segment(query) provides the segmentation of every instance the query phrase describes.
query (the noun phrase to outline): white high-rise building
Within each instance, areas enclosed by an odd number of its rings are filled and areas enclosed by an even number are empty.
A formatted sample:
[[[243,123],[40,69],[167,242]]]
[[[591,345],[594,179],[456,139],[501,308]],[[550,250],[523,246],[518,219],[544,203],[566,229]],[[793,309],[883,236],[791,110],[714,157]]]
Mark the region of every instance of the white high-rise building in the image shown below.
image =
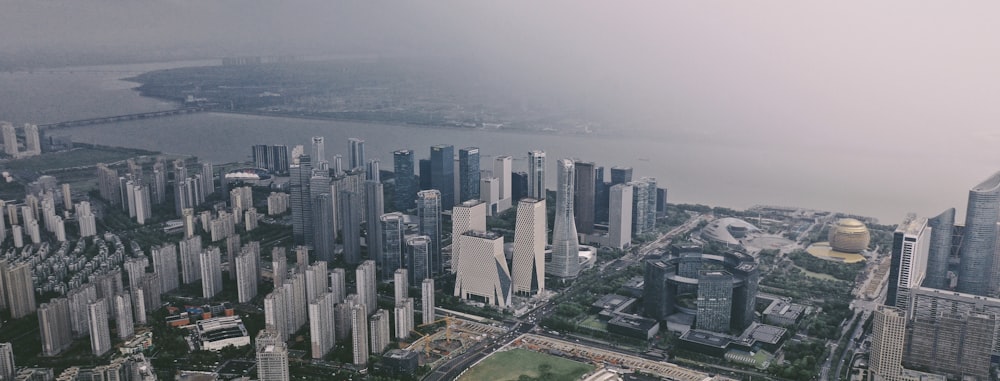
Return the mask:
[[[48,357],[55,356],[71,347],[72,341],[72,330],[69,300],[66,298],[56,298],[51,300],[47,303],[43,303],[38,309],[39,328],[42,346],[42,355]]]
[[[179,242],[179,254],[181,266],[182,283],[188,284],[202,279],[200,255],[202,251],[201,235],[196,235]]]
[[[512,280],[515,293],[525,295],[533,295],[545,289],[545,247],[547,235],[546,201],[529,198],[523,198],[518,202],[515,226],[512,266]]]
[[[511,277],[504,254],[504,245],[503,236],[491,232],[479,231],[468,231],[462,235],[461,239],[463,243],[456,275],[454,296],[464,299],[478,301],[504,308],[509,306],[512,294]]]
[[[212,247],[200,253],[200,260],[203,297],[207,299],[213,297],[222,291],[223,284],[222,279],[221,254],[218,248]]]
[[[18,154],[18,143],[17,141],[15,127],[11,124],[7,122],[0,122],[0,129],[2,132],[4,143],[4,150],[7,155],[17,158]]]
[[[265,327],[274,330],[275,334],[280,336],[281,341],[287,340],[288,336],[287,328],[288,326],[288,316],[287,316],[285,296],[283,292],[283,288],[279,286],[273,291],[265,296],[264,302],[265,322]]]
[[[512,157],[507,155],[503,155],[495,157],[492,175],[499,180],[498,188],[499,192],[496,213],[500,213],[505,211],[512,207],[514,201],[512,197]]]
[[[32,156],[41,154],[41,148],[38,125],[33,124],[24,124],[25,142],[25,151],[22,156]]]
[[[365,166],[365,142],[363,139],[353,138],[349,138],[349,162],[350,168],[348,169],[353,169]]]
[[[152,247],[151,252],[154,272],[159,275],[159,279],[161,283],[161,292],[170,292],[178,288],[179,284],[179,278],[177,260],[177,253],[176,246],[171,243]]]
[[[116,326],[118,338],[124,340],[131,338],[134,334],[133,311],[132,312],[131,294],[127,293],[114,296],[113,300],[116,313]]]
[[[899,267],[890,269],[889,276],[889,283],[885,303],[899,308],[904,311],[909,310],[910,296],[910,290],[920,286],[925,276],[930,244],[930,230],[927,218],[919,218],[913,214],[909,214],[897,227],[894,233],[893,245],[892,249],[893,263],[898,259]]]
[[[406,339],[410,336],[410,332],[414,329],[413,310],[414,306],[414,302],[413,298],[406,298],[401,302],[398,301],[394,309],[395,321],[395,337],[400,340]]]
[[[574,215],[574,185],[575,177],[573,160],[561,159],[557,161],[557,186],[554,227],[553,231],[551,260],[545,271],[558,278],[567,279],[575,278],[580,270],[578,240]]]
[[[375,262],[371,260],[365,260],[356,270],[356,292],[361,301],[366,307],[369,314],[374,313],[377,308],[376,269]]]
[[[306,299],[311,301],[315,299],[320,295],[329,291],[327,267],[327,262],[323,261],[317,261],[308,266],[305,272],[306,280]]]
[[[454,206],[452,210],[452,234],[451,257],[451,269],[453,273],[457,271],[457,265],[459,262],[459,256],[462,252],[461,248],[462,236],[465,232],[472,231],[486,231],[486,204],[479,200],[467,200],[458,205]]]
[[[81,237],[89,237],[97,235],[96,218],[92,212],[88,201],[82,201],[76,205],[77,217],[79,224]]]
[[[102,356],[112,349],[111,344],[107,304],[103,298],[88,304],[88,317],[91,347],[92,347],[92,354],[96,356]]]
[[[258,285],[258,279],[256,271],[256,258],[250,250],[243,249],[235,258],[235,263],[238,294],[238,303],[246,303],[252,300],[257,295]]]
[[[371,316],[369,333],[370,339],[370,350],[372,354],[381,354],[388,345],[391,340],[390,321],[390,316],[388,310],[380,309]]]
[[[427,278],[422,281],[421,287],[422,305],[422,324],[429,324],[435,321],[435,290],[433,278]]]
[[[546,199],[545,180],[545,172],[546,156],[544,151],[536,150],[528,153],[529,158],[528,169],[528,192],[527,196],[536,199]]]
[[[888,306],[879,306],[874,314],[874,319],[872,327],[872,346],[869,364],[869,372],[873,375],[875,380],[896,381],[917,381],[921,378],[904,376],[905,371],[902,365],[903,355],[905,347],[904,341],[906,336],[906,316],[903,310]]]
[[[317,359],[323,358],[335,345],[335,335],[334,306],[333,295],[327,292],[323,292],[310,302],[309,307],[309,315],[311,350],[312,358]]]
[[[610,188],[609,199],[609,217],[608,246],[617,249],[625,249],[631,245],[632,227],[632,213],[633,187],[626,184],[616,184]]]
[[[408,274],[406,268],[401,268],[396,270],[393,277],[394,285],[394,302],[399,303],[403,302],[408,296]]]
[[[288,273],[286,250],[282,247],[274,247],[272,250],[272,277],[274,288],[277,289],[281,287],[287,277]]]
[[[312,160],[316,163],[327,162],[326,158],[325,147],[325,138],[322,136],[314,136],[311,140],[312,147],[311,156]]]
[[[16,366],[15,366],[13,350],[11,343],[0,343],[0,380],[14,380],[17,373]]]
[[[353,364],[359,366],[367,366],[369,353],[368,344],[368,333],[367,308],[363,303],[352,307],[350,311],[352,330],[352,338]]]
[[[277,333],[270,329],[264,329],[257,335],[256,340],[257,378],[262,381],[289,381],[290,377],[288,361],[288,350],[286,342]]]
[[[342,268],[335,268],[329,273],[330,281],[330,291],[333,296],[335,303],[343,303],[347,295],[346,280],[346,271]]]
[[[500,201],[500,180],[487,171],[483,171],[480,176],[480,200],[487,204],[487,215],[492,216],[498,214]]]

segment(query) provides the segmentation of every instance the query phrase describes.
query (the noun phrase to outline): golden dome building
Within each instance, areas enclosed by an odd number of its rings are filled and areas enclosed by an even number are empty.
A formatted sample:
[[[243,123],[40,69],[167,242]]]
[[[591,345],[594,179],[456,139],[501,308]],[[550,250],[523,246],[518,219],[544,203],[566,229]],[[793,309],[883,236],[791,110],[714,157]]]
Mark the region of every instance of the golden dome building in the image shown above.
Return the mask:
[[[869,231],[865,225],[861,221],[851,218],[844,218],[837,221],[836,225],[831,228],[829,232],[828,238],[830,246],[833,250],[844,253],[859,253],[867,249],[871,240]]]

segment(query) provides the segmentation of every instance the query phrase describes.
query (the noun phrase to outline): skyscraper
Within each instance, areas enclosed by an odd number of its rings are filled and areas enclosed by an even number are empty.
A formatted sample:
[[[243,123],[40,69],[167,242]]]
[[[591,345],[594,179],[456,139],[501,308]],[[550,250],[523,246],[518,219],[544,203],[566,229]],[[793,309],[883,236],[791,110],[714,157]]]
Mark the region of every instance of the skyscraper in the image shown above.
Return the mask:
[[[287,345],[283,339],[273,330],[268,328],[260,331],[256,338],[257,378],[262,381],[289,381],[290,379],[288,360],[288,350]]]
[[[365,209],[366,214],[365,219],[367,235],[366,242],[368,250],[369,258],[375,260],[377,264],[381,265],[382,259],[381,251],[382,237],[382,233],[380,217],[385,213],[384,206],[383,184],[377,181],[370,180],[364,182],[364,188],[366,204]]]
[[[504,243],[503,236],[492,232],[471,230],[460,235],[462,244],[456,274],[454,296],[464,299],[482,302],[502,308],[508,307],[512,296],[511,277],[504,254]]]
[[[422,324],[429,324],[435,321],[435,293],[434,280],[431,278],[427,278],[422,281],[421,286],[421,293],[422,297],[421,301],[422,305]]]
[[[471,230],[482,231],[486,231],[486,204],[478,200],[474,199],[465,201],[460,204],[455,206],[452,211],[452,223],[451,270],[454,274],[457,270],[461,252],[462,235]]]
[[[356,292],[361,302],[366,306],[368,314],[374,313],[377,308],[376,267],[375,262],[371,260],[366,260],[359,265],[356,270]]]
[[[938,215],[928,220],[928,225],[931,229],[931,234],[925,279],[923,285],[927,287],[938,289],[947,289],[949,284],[947,276],[948,258],[951,252],[955,213],[955,208],[949,208]]]
[[[310,265],[309,265],[305,271],[306,281],[306,299],[311,302],[312,301],[323,293],[328,292],[329,288],[329,280],[327,268],[327,262],[323,261],[317,261]]]
[[[421,235],[406,238],[407,267],[412,283],[420,282],[422,279],[431,277],[429,253],[430,249],[431,241],[428,236]]]
[[[179,242],[179,247],[181,267],[182,283],[188,284],[202,279],[200,256],[202,249],[201,235],[196,235]]]
[[[414,302],[413,298],[406,298],[401,302],[397,302],[394,309],[395,321],[395,337],[400,340],[403,340],[409,337],[414,327]]]
[[[545,200],[538,200],[531,198],[523,198],[518,203],[515,228],[512,267],[512,279],[515,293],[523,295],[533,295],[545,289],[545,247],[547,235],[547,227],[546,204]]]
[[[365,158],[365,142],[363,139],[355,138],[349,138],[349,159],[350,169],[352,169],[364,167],[366,161]]]
[[[615,166],[610,169],[610,177],[612,185],[621,184],[627,183],[632,181],[632,177],[633,169],[630,167],[621,167]]]
[[[574,186],[575,190],[574,199],[574,212],[576,228],[579,233],[584,234],[590,234],[594,232],[595,214],[595,164],[592,162],[584,162],[578,161],[574,163],[575,169]]]
[[[287,276],[288,272],[286,250],[284,247],[276,247],[278,246],[272,248],[272,274],[273,284],[275,288],[280,288]]]
[[[909,214],[897,227],[893,236],[891,264],[889,269],[888,288],[884,305],[897,307],[904,311],[908,310],[910,295],[910,289],[919,286],[923,280],[926,268],[931,234],[927,229],[927,218],[918,218],[913,214]]]
[[[201,176],[202,186],[201,188],[204,195],[207,195],[215,193],[214,179],[215,175],[214,172],[214,168],[211,162],[202,162],[202,171]]]
[[[377,263],[381,269],[382,278],[388,279],[390,274],[396,269],[403,267],[404,249],[404,236],[405,232],[404,219],[404,215],[398,212],[382,214],[378,219],[381,231],[379,235],[381,239],[379,258]]]
[[[7,342],[8,343],[0,343],[0,379],[5,380],[15,380],[15,376],[18,374],[15,366],[13,350],[11,343]]]
[[[608,238],[609,242],[608,246],[618,249],[625,249],[631,245],[632,229],[632,210],[633,190],[632,186],[625,184],[617,184],[611,187],[609,194]]]
[[[516,201],[528,196],[528,174],[525,172],[517,172],[511,174],[511,190],[512,200]]]
[[[393,163],[395,188],[394,199],[394,206],[397,211],[405,211],[413,208],[416,195],[418,190],[414,173],[414,159],[412,150],[398,150],[393,153]]]
[[[332,261],[334,258],[335,241],[337,237],[336,225],[337,219],[331,193],[324,192],[317,195],[313,198],[312,203],[314,208],[313,213],[314,220],[313,225],[313,246],[316,259],[324,261]],[[330,190],[329,185],[325,189]]]
[[[906,318],[904,310],[898,308],[886,306],[879,306],[874,313],[874,319],[872,327],[872,346],[869,364],[869,372],[875,375],[875,379],[888,380],[904,380],[902,363],[905,344],[904,343],[906,332]]]
[[[546,269],[551,275],[564,279],[576,277],[580,271],[578,241],[573,208],[574,186],[574,163],[567,159],[559,159],[557,163],[557,186],[554,228],[552,242],[552,252],[550,265]]]
[[[4,143],[4,150],[6,154],[12,157],[17,157],[18,153],[18,144],[16,136],[16,132],[15,128],[12,123],[6,122],[0,122],[0,130],[2,130],[3,139]]]
[[[333,297],[334,303],[342,303],[345,299],[347,294],[346,281],[346,271],[342,268],[335,268],[329,273],[330,281],[330,291]]]
[[[293,239],[296,244],[302,244],[311,245],[313,236],[312,217],[312,211],[310,193],[310,180],[313,173],[309,155],[300,155],[297,162],[291,165],[289,169],[290,173],[289,186],[290,195],[289,199],[292,212]]]
[[[361,304],[352,307],[350,311],[352,331],[353,364],[357,366],[367,366],[369,353],[368,340],[368,332],[367,309],[365,305]]]
[[[88,304],[88,317],[91,347],[93,356],[102,356],[111,350],[111,341],[110,337],[107,304],[104,299],[100,299]]]
[[[113,304],[116,312],[115,315],[117,335],[119,339],[124,340],[131,338],[134,334],[133,312],[132,311],[131,295],[128,293],[118,295],[113,296]]]
[[[408,296],[408,286],[409,288],[408,275],[406,268],[400,268],[395,271],[393,276],[394,296],[394,302],[399,303],[403,302]]]
[[[325,138],[322,136],[315,136],[311,138],[311,157],[316,163],[320,163],[327,162],[326,158],[325,147]]]
[[[338,211],[341,215],[341,219],[344,225],[341,226],[344,257],[345,262],[349,264],[357,264],[362,260],[360,247],[360,233],[361,217],[363,205],[361,201],[361,196],[357,193],[345,190],[339,192]]]
[[[478,147],[467,147],[459,150],[459,185],[460,192],[458,202],[462,202],[473,199],[478,199],[480,193],[479,189],[480,183],[480,155]]]
[[[996,225],[1000,216],[1000,171],[970,190],[969,194],[963,243],[960,252],[960,263],[958,283],[958,291],[975,295],[988,296],[997,237],[997,230]]]
[[[513,184],[512,179],[512,157],[508,155],[502,155],[495,158],[492,172],[492,176],[496,177],[499,181],[499,191],[497,207],[497,212],[503,212],[509,209],[519,198],[515,198],[512,191]]]
[[[418,173],[419,175],[418,190],[428,190],[433,188],[432,184],[431,165],[431,161],[428,159],[420,159],[418,162]]]
[[[455,205],[455,199],[454,188],[455,184],[454,163],[454,147],[450,145],[436,145],[431,147],[430,158],[430,183],[431,189],[435,189],[439,191],[440,206],[441,210],[448,210]]]
[[[252,251],[244,249],[235,258],[235,264],[238,295],[238,303],[245,303],[250,302],[257,294],[258,286],[256,269],[256,265],[257,258],[253,255]]]
[[[429,240],[428,245],[428,264],[429,272],[426,277],[432,277],[443,273],[443,263],[441,253],[441,213],[443,205],[442,193],[434,189],[417,192],[417,202],[419,229],[419,234],[427,236]]]
[[[24,125],[25,143],[25,156],[39,155],[42,153],[39,134],[39,129],[37,125],[27,123]]]
[[[222,289],[223,284],[222,279],[221,254],[218,248],[211,247],[200,254],[201,275],[202,285],[203,297],[207,299],[211,298],[218,294]]]
[[[365,180],[368,181],[381,182],[380,171],[380,161],[377,159],[370,159],[367,163],[365,174]]]
[[[527,180],[528,194],[525,196],[541,200],[546,198],[545,183],[545,172],[546,156],[544,151],[535,150],[528,153],[529,160],[528,167],[528,182]]]

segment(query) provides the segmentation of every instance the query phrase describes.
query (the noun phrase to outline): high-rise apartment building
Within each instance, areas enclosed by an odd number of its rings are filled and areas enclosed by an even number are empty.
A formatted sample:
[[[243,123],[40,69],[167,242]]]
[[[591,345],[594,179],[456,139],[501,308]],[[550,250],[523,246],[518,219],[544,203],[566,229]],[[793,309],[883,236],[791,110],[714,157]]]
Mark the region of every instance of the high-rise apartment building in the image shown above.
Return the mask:
[[[370,350],[372,354],[380,355],[388,346],[391,340],[390,321],[390,316],[388,310],[380,309],[371,315],[369,335],[370,337]]]
[[[503,236],[492,232],[471,230],[462,234],[461,239],[462,243],[456,274],[454,296],[467,300],[477,301],[503,308],[509,307],[513,291],[511,285],[511,277],[504,254],[504,245]]]
[[[480,200],[472,199],[463,202],[452,208],[452,234],[451,257],[451,271],[456,273],[460,255],[461,253],[462,235],[466,232],[474,230],[477,231],[486,231],[486,204]]]
[[[414,302],[413,298],[406,298],[401,302],[397,302],[394,309],[395,321],[395,337],[399,340],[405,340],[410,336],[410,332],[414,329]]]
[[[429,324],[435,321],[435,293],[434,280],[431,278],[426,278],[421,283],[421,292],[422,300],[421,298],[422,310],[422,324]]]
[[[364,167],[366,161],[365,158],[365,142],[363,139],[351,138],[349,140],[349,165],[350,165],[349,169],[354,169]]]
[[[879,306],[874,313],[872,329],[872,344],[869,363],[869,373],[873,375],[875,379],[889,381],[918,381],[919,378],[907,377],[902,366],[904,348],[904,341],[906,333],[906,318],[904,310],[888,306]]]
[[[112,300],[115,310],[116,332],[117,330],[118,339],[125,340],[131,338],[134,334],[134,326],[133,317],[132,298],[129,293],[123,293],[125,294],[115,295]]]
[[[203,297],[207,299],[213,298],[217,294],[222,291],[223,284],[222,279],[221,252],[215,247],[211,247],[200,254],[200,259]]]
[[[202,251],[201,235],[196,235],[179,242],[179,248],[181,267],[182,283],[188,284],[202,279],[200,255]]]
[[[578,240],[573,209],[574,203],[574,163],[567,159],[559,159],[557,163],[557,186],[554,227],[553,231],[551,260],[545,271],[556,277],[565,279],[574,278],[578,275],[580,270]]]
[[[288,150],[286,145],[256,145],[252,147],[252,160],[255,167],[265,169],[272,173],[283,175],[288,173],[289,169]]]
[[[99,299],[90,303],[87,306],[90,337],[90,341],[93,355],[98,356],[102,356],[112,349],[110,335],[107,305],[104,299]]]
[[[250,302],[257,294],[258,287],[257,266],[257,259],[252,251],[244,249],[235,258],[236,276],[238,292],[238,303],[245,303]]]
[[[621,250],[631,246],[632,228],[632,205],[634,188],[627,184],[616,184],[610,188],[609,196],[608,229],[608,246]]]
[[[368,314],[374,313],[377,308],[376,267],[375,262],[371,260],[366,260],[360,264],[356,270],[356,292],[361,302],[366,306]]]
[[[535,150],[528,153],[528,177],[527,182],[528,192],[526,196],[540,200],[546,198],[545,181],[545,172],[546,156],[544,151]]]
[[[47,303],[43,303],[38,309],[39,330],[41,335],[42,355],[48,357],[55,356],[68,349],[72,344],[72,329],[69,300],[66,298],[56,298],[51,300]]]
[[[455,186],[454,149],[453,145],[436,145],[431,147],[430,151],[430,183],[431,189],[437,189],[440,193],[440,209],[447,210],[456,204],[454,190]]]
[[[394,296],[394,303],[402,303],[408,297],[409,281],[407,271],[405,268],[400,268],[395,271],[393,276]]]
[[[575,170],[574,185],[574,213],[576,228],[579,234],[592,234],[594,231],[595,215],[595,199],[596,195],[595,182],[595,164],[592,162],[584,162],[578,161],[574,163]]]
[[[288,361],[288,350],[286,342],[276,332],[271,329],[264,329],[259,332],[256,338],[257,379],[271,381],[290,381],[290,377]]]
[[[333,296],[334,303],[342,303],[345,299],[347,294],[346,281],[346,271],[342,268],[335,268],[329,273],[330,283],[330,291]]]
[[[1000,171],[971,189],[969,193],[963,242],[960,251],[960,263],[957,288],[959,292],[983,296],[988,295],[997,238],[997,223],[1000,216]]]
[[[442,236],[441,215],[442,209],[444,205],[442,193],[434,189],[417,192],[417,198],[418,220],[419,225],[418,230],[420,234],[428,237],[430,241],[428,243],[428,262],[429,272],[428,277],[439,275],[443,272],[443,262],[441,252],[441,240]]]
[[[365,172],[365,180],[368,181],[381,182],[380,165],[380,161],[377,159],[368,160]]]
[[[311,353],[313,359],[321,359],[335,346],[335,334],[334,307],[335,303],[332,294],[324,292],[311,300],[308,308],[309,314]]]
[[[346,190],[339,192],[338,208],[343,224],[341,224],[344,259],[347,264],[355,264],[360,263],[362,259],[360,242],[361,238],[361,229],[363,206],[360,194]]]
[[[13,350],[11,343],[0,343],[0,379],[5,380],[14,380],[17,373],[16,366],[15,366]]]
[[[350,311],[351,321],[353,360],[354,365],[363,367],[367,365],[369,353],[368,338],[368,331],[367,310],[366,305],[362,304],[353,306]]]
[[[36,311],[35,289],[32,278],[32,266],[31,262],[25,259],[19,260],[6,260],[0,260],[0,277],[3,281],[3,285],[5,292],[6,300],[12,319],[18,319],[30,315]]]
[[[305,271],[306,287],[306,298],[310,302],[323,293],[329,292],[329,280],[327,268],[327,262],[323,261],[317,261],[307,267]]]
[[[480,152],[478,147],[467,147],[459,150],[459,186],[460,192],[457,202],[462,202],[473,199],[478,199],[480,194],[479,188],[480,184]]]
[[[538,200],[531,198],[523,198],[518,203],[516,214],[512,267],[512,280],[515,293],[525,295],[533,295],[545,289],[545,247],[547,235],[547,227],[546,204],[545,200]]]
[[[18,154],[18,144],[16,135],[16,131],[14,125],[8,122],[0,122],[0,131],[2,131],[3,138],[4,144],[4,152],[8,155],[12,157],[16,158]]]

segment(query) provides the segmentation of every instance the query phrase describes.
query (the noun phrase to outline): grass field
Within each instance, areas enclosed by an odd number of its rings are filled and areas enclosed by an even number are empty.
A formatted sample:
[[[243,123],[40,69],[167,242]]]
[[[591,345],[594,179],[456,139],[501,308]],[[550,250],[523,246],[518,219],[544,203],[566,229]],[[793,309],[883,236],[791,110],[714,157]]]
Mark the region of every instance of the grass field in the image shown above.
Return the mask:
[[[38,156],[9,161],[4,167],[14,170],[42,171],[65,168],[94,165],[101,162],[110,163],[138,156],[156,154],[152,152],[136,149],[101,147],[88,147],[84,148],[76,148],[72,150],[50,153]]]
[[[594,367],[590,365],[558,357],[522,349],[515,349],[494,354],[472,368],[459,378],[459,381],[516,381],[523,376],[529,377],[533,380],[560,381],[575,381],[588,372],[592,371]]]

